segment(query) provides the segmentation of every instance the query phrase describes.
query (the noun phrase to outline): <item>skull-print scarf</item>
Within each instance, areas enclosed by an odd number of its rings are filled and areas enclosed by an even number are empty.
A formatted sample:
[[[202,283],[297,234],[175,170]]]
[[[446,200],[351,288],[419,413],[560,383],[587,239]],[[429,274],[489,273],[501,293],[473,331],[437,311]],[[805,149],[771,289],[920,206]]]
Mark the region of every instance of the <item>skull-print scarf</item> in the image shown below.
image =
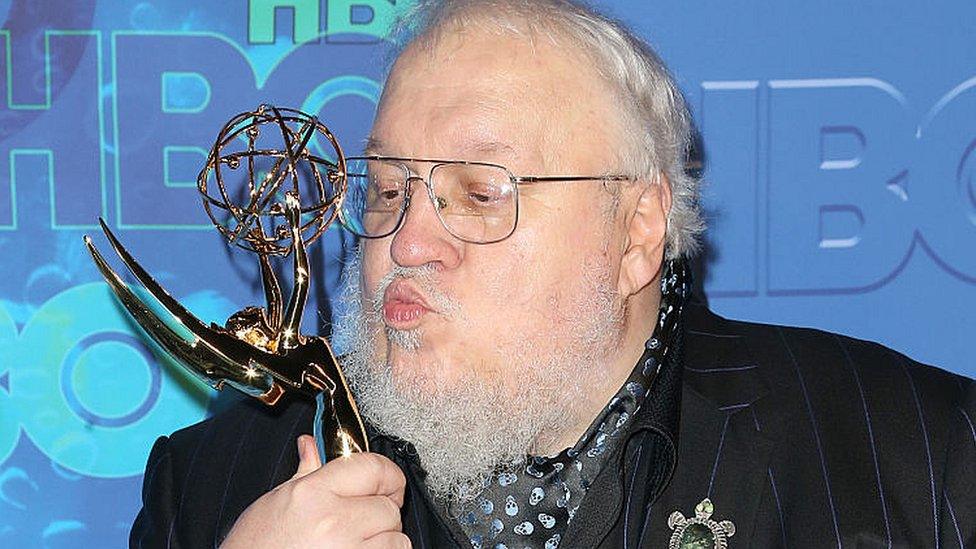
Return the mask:
[[[683,303],[689,292],[689,282],[685,264],[678,259],[666,263],[661,282],[662,294],[657,323],[652,335],[646,342],[645,351],[629,377],[575,445],[552,457],[529,456],[524,467],[517,470],[500,472],[490,478],[482,495],[458,513],[442,510],[459,524],[475,549],[501,549],[530,547],[542,549],[554,549],[558,547],[568,525],[572,520],[590,485],[602,469],[615,446],[622,440],[628,423],[647,396],[662,365],[670,365],[674,354],[669,352],[674,335],[678,329]]]

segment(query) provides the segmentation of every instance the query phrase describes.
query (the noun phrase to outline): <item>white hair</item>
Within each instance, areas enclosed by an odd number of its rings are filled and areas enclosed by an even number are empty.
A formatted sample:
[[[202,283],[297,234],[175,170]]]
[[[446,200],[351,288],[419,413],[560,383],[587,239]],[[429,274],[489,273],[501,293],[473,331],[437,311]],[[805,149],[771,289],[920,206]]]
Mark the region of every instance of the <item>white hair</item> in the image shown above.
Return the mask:
[[[617,97],[624,129],[623,144],[619,160],[627,174],[641,180],[658,181],[660,173],[665,175],[670,186],[672,203],[667,220],[666,251],[668,259],[693,255],[699,248],[699,235],[705,229],[699,208],[699,180],[688,172],[688,156],[691,144],[691,118],[681,93],[665,65],[652,48],[623,25],[574,0],[420,0],[394,24],[392,37],[398,52],[419,38],[430,40],[448,25],[463,26],[478,24],[497,30],[518,34],[528,31],[558,43],[560,38],[567,39],[586,56]]]
[[[607,264],[593,259],[581,262],[580,290],[571,293],[577,298],[569,315],[578,319],[563,345],[550,348],[552,337],[503,337],[496,348],[498,368],[467,372],[463,380],[448,384],[438,380],[437,371],[459,365],[439,364],[415,355],[407,359],[411,366],[397,373],[382,349],[397,345],[408,354],[423,347],[423,334],[398,331],[382,326],[382,294],[394,278],[411,278],[428,297],[453,315],[464,316],[463,307],[448,293],[438,287],[435,270],[430,267],[394,267],[371,293],[363,290],[361,248],[343,271],[338,302],[340,311],[333,330],[333,345],[342,352],[341,365],[364,419],[382,433],[411,443],[426,474],[424,485],[435,498],[450,504],[467,504],[481,493],[491,475],[524,467],[528,454],[538,455],[581,421],[586,408],[580,404],[585,394],[610,376],[601,365],[620,340],[624,313]]]

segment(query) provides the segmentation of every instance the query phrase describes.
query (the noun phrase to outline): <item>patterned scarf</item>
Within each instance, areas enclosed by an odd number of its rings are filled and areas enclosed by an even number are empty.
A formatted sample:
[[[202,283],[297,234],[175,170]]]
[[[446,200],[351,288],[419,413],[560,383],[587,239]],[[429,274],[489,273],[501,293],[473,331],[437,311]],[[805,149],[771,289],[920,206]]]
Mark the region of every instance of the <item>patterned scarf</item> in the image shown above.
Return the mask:
[[[672,340],[678,328],[683,304],[690,291],[689,278],[685,264],[677,259],[666,263],[661,284],[662,294],[658,320],[652,335],[646,342],[645,351],[627,380],[574,446],[552,457],[529,456],[523,470],[500,472],[488,480],[483,494],[459,514],[451,513],[475,549],[489,548],[500,549],[531,547],[543,549],[556,549],[590,486],[625,433],[628,420],[632,418],[649,392],[661,366],[667,363]]]

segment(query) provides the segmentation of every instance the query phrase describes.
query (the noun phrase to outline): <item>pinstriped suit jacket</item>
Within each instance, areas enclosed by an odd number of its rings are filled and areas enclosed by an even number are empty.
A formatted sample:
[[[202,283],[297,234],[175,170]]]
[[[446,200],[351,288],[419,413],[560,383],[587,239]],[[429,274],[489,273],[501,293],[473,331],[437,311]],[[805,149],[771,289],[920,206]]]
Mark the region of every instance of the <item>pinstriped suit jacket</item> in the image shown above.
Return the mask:
[[[594,485],[573,522],[587,527],[568,532],[560,547],[668,547],[668,515],[677,510],[690,517],[697,503],[708,496],[714,504],[714,520],[731,520],[736,528],[730,548],[929,547],[951,549],[976,546],[976,384],[971,380],[915,362],[882,346],[822,332],[725,320],[694,304],[687,308],[677,457],[668,487],[653,501],[648,491],[647,472],[662,453],[644,450],[644,437],[633,436],[621,448],[620,466],[597,479],[608,486]],[[294,401],[273,411],[245,402],[206,421],[158,440],[150,455],[145,478],[143,507],[131,532],[131,547],[215,547],[249,503],[292,475],[297,465],[294,437],[311,431],[311,406]],[[418,547],[448,547],[458,545],[417,486],[410,484],[403,512],[404,529]]]

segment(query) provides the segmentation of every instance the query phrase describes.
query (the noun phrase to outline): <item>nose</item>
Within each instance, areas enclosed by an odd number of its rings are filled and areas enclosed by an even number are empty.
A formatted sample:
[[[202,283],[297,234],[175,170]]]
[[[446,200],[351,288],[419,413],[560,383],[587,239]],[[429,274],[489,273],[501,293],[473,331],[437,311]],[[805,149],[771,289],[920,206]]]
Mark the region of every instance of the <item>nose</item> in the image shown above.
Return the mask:
[[[409,205],[399,228],[393,237],[390,251],[392,260],[399,266],[408,267],[416,267],[430,264],[439,269],[450,269],[455,267],[461,262],[463,242],[453,237],[441,223],[429,195],[426,183],[422,178],[416,177],[410,180],[410,196]]]

